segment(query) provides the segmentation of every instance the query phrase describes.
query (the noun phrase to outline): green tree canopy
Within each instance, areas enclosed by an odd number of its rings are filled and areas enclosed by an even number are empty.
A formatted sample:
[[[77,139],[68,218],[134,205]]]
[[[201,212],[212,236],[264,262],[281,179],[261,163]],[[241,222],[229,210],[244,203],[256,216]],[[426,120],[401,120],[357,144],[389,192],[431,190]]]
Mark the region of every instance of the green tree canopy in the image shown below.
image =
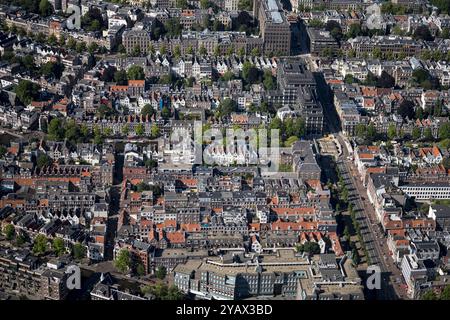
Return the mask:
[[[394,139],[397,135],[397,130],[395,124],[390,124],[388,128],[387,135],[390,140]]]
[[[132,65],[127,71],[127,78],[130,80],[144,80],[145,78],[145,76],[144,71],[142,67],[137,65]]]
[[[13,225],[11,224],[7,224],[3,229],[3,233],[5,236],[7,240],[12,240],[14,237],[15,233],[15,229]]]
[[[46,17],[50,16],[53,12],[53,7],[49,1],[47,0],[41,0],[39,3],[39,11],[42,16]]]
[[[15,92],[18,98],[23,105],[28,105],[33,99],[37,99],[39,94],[40,86],[30,81],[26,80],[20,80],[18,84],[15,89]]]
[[[151,138],[153,139],[158,138],[160,134],[160,130],[158,126],[154,123],[153,125],[152,123],[151,130]]]
[[[38,255],[47,253],[48,248],[48,243],[47,245],[48,240],[44,235],[40,234],[38,234],[35,239],[34,241],[33,248],[33,252]]]
[[[237,103],[233,100],[229,98],[225,98],[219,105],[217,112],[219,117],[223,117],[231,115],[233,112],[237,111]]]
[[[141,115],[145,117],[148,116],[150,119],[154,114],[155,112],[153,108],[150,104],[145,104],[141,111]]]
[[[128,271],[130,269],[131,265],[131,256],[129,251],[125,249],[121,249],[118,254],[114,263],[116,268],[122,273],[124,273]]]
[[[115,81],[117,85],[126,85],[128,81],[128,75],[126,71],[124,70],[119,70],[115,72],[114,77],[114,81]]]
[[[166,277],[167,271],[165,267],[164,266],[160,266],[156,271],[156,276],[157,278],[162,280]]]
[[[73,245],[72,249],[72,253],[73,257],[77,260],[79,260],[83,259],[86,255],[86,250],[85,246],[80,243],[77,243]]]
[[[264,73],[263,80],[263,84],[266,90],[272,90],[276,89],[276,83],[275,79],[272,74],[269,70],[266,70]]]
[[[145,133],[145,129],[143,124],[141,123],[140,123],[136,125],[135,130],[136,135],[141,136],[143,136]]]
[[[450,139],[450,122],[444,122],[439,128],[438,133],[439,139],[443,140],[446,139]]]
[[[52,242],[54,252],[59,256],[60,256],[65,253],[65,247],[64,240],[61,238],[57,237],[53,239],[53,244]]]
[[[41,168],[50,166],[53,162],[53,161],[48,155],[44,154],[40,154],[37,159],[36,163],[37,167],[41,169]]]

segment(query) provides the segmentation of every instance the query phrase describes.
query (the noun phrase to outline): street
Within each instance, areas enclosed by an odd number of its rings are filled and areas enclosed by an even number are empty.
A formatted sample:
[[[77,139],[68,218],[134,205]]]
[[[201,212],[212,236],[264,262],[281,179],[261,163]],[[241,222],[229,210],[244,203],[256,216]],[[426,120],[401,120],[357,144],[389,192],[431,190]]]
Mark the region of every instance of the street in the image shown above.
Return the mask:
[[[318,97],[323,107],[324,113],[324,123],[327,131],[335,136],[342,147],[342,152],[337,161],[337,166],[344,180],[344,182],[349,192],[349,202],[352,203],[358,221],[360,226],[361,235],[368,254],[370,265],[376,265],[380,267],[382,274],[382,288],[374,294],[374,298],[383,300],[402,299],[407,299],[405,290],[396,279],[402,279],[401,273],[390,256],[384,235],[381,231],[376,222],[375,210],[371,203],[367,200],[366,189],[363,185],[356,169],[353,165],[352,161],[347,158],[351,155],[345,146],[349,144],[347,139],[342,133],[338,116],[332,101],[332,96],[326,83],[316,64],[310,55],[303,55],[310,69],[314,73],[317,83]]]

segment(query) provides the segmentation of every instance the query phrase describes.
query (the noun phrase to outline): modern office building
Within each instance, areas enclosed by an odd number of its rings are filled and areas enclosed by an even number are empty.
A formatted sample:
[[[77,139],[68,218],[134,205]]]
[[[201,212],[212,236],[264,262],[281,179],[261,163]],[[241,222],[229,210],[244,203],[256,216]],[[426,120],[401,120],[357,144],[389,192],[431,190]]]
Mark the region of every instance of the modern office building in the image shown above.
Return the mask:
[[[291,48],[291,35],[290,24],[285,17],[282,6],[278,0],[255,0],[254,3],[253,13],[259,22],[260,33],[264,41],[264,53],[273,53],[283,55],[289,55]]]

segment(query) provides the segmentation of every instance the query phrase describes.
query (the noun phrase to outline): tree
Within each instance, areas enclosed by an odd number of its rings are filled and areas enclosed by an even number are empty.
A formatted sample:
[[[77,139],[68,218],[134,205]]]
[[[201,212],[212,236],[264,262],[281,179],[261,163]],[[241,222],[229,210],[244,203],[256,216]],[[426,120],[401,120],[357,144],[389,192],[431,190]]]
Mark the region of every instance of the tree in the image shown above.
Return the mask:
[[[56,237],[55,239],[54,237],[53,244],[52,242],[54,252],[59,256],[60,256],[65,253],[65,246],[64,241],[62,238]]]
[[[145,117],[151,118],[154,114],[155,113],[153,107],[149,104],[145,104],[141,111],[141,115]]]
[[[117,85],[126,85],[128,80],[128,75],[126,71],[124,70],[119,70],[115,72],[114,77],[114,81],[115,81]]]
[[[144,71],[142,67],[137,65],[132,65],[127,71],[127,78],[130,80],[144,80],[145,78],[145,76]]]
[[[189,78],[185,78],[185,86],[188,87],[193,87],[193,86],[195,82],[195,78],[193,77],[187,77]]]
[[[422,300],[438,300],[438,296],[437,295],[434,291],[434,290],[431,289],[422,294],[421,299]]]
[[[51,76],[57,79],[59,79],[60,78],[62,74],[64,69],[64,65],[62,63],[58,62],[52,62],[50,61],[41,66],[41,71],[42,75],[46,77],[51,77]]]
[[[145,133],[145,129],[142,123],[138,123],[140,124],[136,125],[135,130],[136,135],[141,136],[143,136]]]
[[[421,135],[421,131],[418,127],[414,127],[412,130],[412,138],[413,140],[417,140],[420,139]]]
[[[221,55],[220,48],[217,46],[215,46],[214,51],[214,55],[215,57],[219,57]]]
[[[439,127],[438,134],[439,139],[443,140],[446,139],[450,139],[450,122],[445,122]]]
[[[225,30],[225,26],[224,25],[220,20],[216,19],[215,19],[213,23],[213,30],[216,31],[223,31]]]
[[[126,124],[122,127],[122,131],[121,129],[123,135],[128,136],[130,129],[128,124]]]
[[[104,137],[102,133],[100,128],[96,126],[93,130],[94,136],[94,144],[99,145],[101,145],[103,143]]]
[[[50,140],[59,141],[63,139],[64,137],[64,127],[63,127],[61,119],[57,118],[53,118],[49,123],[47,128],[48,136]]]
[[[365,138],[366,132],[366,126],[363,124],[360,123],[356,125],[355,129],[355,133],[358,138],[363,139]]]
[[[440,36],[442,37],[440,38],[446,39],[450,39],[450,29],[448,28],[443,28]]]
[[[398,107],[397,113],[404,119],[414,119],[415,113],[414,108],[414,104],[412,101],[408,100],[403,100],[400,104],[399,109]]]
[[[3,232],[3,233],[8,241],[12,240],[14,237],[15,233],[15,229],[13,225],[12,224],[8,224],[4,227]]]
[[[171,18],[164,24],[164,28],[166,31],[166,35],[171,37],[175,37],[180,36],[183,29],[183,28],[180,22],[179,18]],[[161,54],[163,54],[161,51],[160,49]],[[184,1],[186,0],[181,0]]]
[[[325,28],[326,30],[330,32],[331,36],[338,42],[340,42],[342,38],[343,34],[342,33],[342,29],[340,25],[337,21],[331,20],[330,20],[326,23]]]
[[[129,269],[131,266],[131,257],[130,252],[126,249],[121,249],[118,254],[114,263],[115,267],[122,273],[124,273],[129,270]]]
[[[167,294],[165,298],[165,300],[182,300],[183,298],[183,293],[175,286],[173,285],[168,288]]]
[[[276,88],[276,84],[275,79],[272,74],[269,70],[266,70],[264,73],[263,79],[263,83],[266,90],[273,90]]]
[[[89,46],[88,48],[88,52],[91,54],[94,54],[98,49],[99,48],[97,43],[96,42],[92,42]]]
[[[414,70],[412,75],[415,82],[419,84],[430,78],[430,75],[428,71],[424,69],[420,68],[419,68],[415,70]]]
[[[358,251],[355,246],[352,251],[352,259],[355,265],[358,265],[361,261]]]
[[[397,135],[397,130],[395,124],[390,124],[388,128],[387,135],[390,140],[394,139]]]
[[[39,255],[41,254],[45,254],[48,248],[47,244],[48,240],[47,239],[44,235],[40,234],[38,235],[37,235],[34,241],[33,250],[34,253]]]
[[[343,233],[346,240],[348,243],[350,240],[351,236],[349,227],[346,225],[344,229],[344,233]]]
[[[162,118],[166,120],[170,118],[172,115],[170,108],[169,108],[166,106],[164,106],[161,111],[161,114]]]
[[[48,155],[44,154],[40,154],[37,159],[37,160],[36,164],[39,169],[44,168],[42,167],[47,167],[51,165],[53,161],[52,160]]]
[[[48,38],[48,40],[47,40],[50,45],[52,46],[56,45],[58,41],[57,40],[56,36],[53,34],[51,34]]]
[[[69,48],[73,50],[77,49],[76,48],[77,43],[75,39],[73,37],[69,37],[68,41],[67,39],[67,44],[68,48]]]
[[[261,55],[260,50],[259,48],[253,48],[250,53],[252,56],[257,57],[255,56],[259,56]]]
[[[96,115],[96,116],[100,118],[109,117],[115,114],[115,109],[104,104],[99,104],[101,105],[97,108]]]
[[[251,0],[239,0],[238,4],[238,8],[241,12],[241,10],[251,11],[253,6],[253,1]]]
[[[426,128],[424,131],[424,137],[426,140],[427,141],[433,141],[434,139],[431,128]]]
[[[66,40],[67,40],[65,36],[61,34],[59,38],[58,44],[61,46],[65,46],[66,44]]]
[[[28,105],[32,100],[37,98],[38,97],[38,93],[40,89],[39,85],[27,80],[20,80],[18,84],[15,89],[15,92],[18,98],[23,105]]]
[[[81,54],[85,52],[86,50],[86,44],[83,40],[82,42],[78,42],[76,45],[76,51]]]
[[[358,81],[357,77],[356,79],[352,74],[346,74],[345,79],[344,77],[344,82],[348,84],[350,84],[357,83]]]
[[[233,79],[234,79],[234,75],[232,71],[229,70],[225,72],[222,76],[222,80],[226,81],[227,82]]]
[[[6,147],[4,145],[0,145],[0,158],[1,158],[8,152]]]
[[[77,243],[73,245],[72,250],[72,254],[74,258],[74,259],[79,260],[83,259],[86,255],[86,250],[85,246],[80,243]]]
[[[85,15],[81,17],[81,24],[84,29],[88,31],[101,31],[106,24],[106,23],[99,8],[93,7],[89,9],[89,11],[85,13]]]
[[[146,272],[145,269],[144,265],[141,263],[139,263],[136,268],[136,273],[140,276],[144,276]]]
[[[76,120],[70,119],[72,120],[67,121],[65,125],[65,130],[64,137],[69,141],[76,143],[77,141],[82,139],[81,132],[80,134],[80,129],[75,121]]]
[[[419,39],[427,41],[433,41],[433,37],[427,25],[422,25],[418,27],[417,27],[413,34],[413,38],[415,39]]]
[[[177,59],[178,58],[181,56],[181,50],[179,45],[176,45],[174,49],[174,55]]]
[[[151,138],[153,139],[158,138],[160,134],[160,130],[158,126],[154,123],[153,125],[152,123],[151,132]]]
[[[124,45],[123,44],[119,44],[117,48],[117,51],[122,54],[126,54],[126,49]]]
[[[166,277],[167,271],[165,267],[164,266],[160,266],[156,271],[156,276],[157,278],[162,280]]]
[[[310,255],[312,255],[320,253],[320,247],[316,242],[308,241],[303,244],[303,252],[305,252],[309,254]]]
[[[377,132],[375,127],[371,122],[367,128],[366,135],[366,140],[370,141],[368,142],[374,142],[372,141],[376,140],[377,134]]]
[[[440,300],[450,300],[450,285],[447,285],[442,291],[440,295]]]
[[[322,21],[320,19],[314,18],[309,21],[308,26],[312,28],[322,28],[324,25]]]
[[[136,191],[139,192],[147,191],[151,190],[151,186],[149,184],[142,182],[141,182],[136,185]]]
[[[373,73],[369,71],[366,78],[364,82],[365,85],[370,86],[375,86],[377,83],[377,78]]]
[[[24,66],[27,70],[34,71],[36,69],[36,65],[35,65],[33,56],[31,55],[26,55],[22,60],[22,62]]]
[[[234,101],[229,98],[225,98],[219,105],[218,110],[217,108],[218,115],[219,117],[223,117],[228,116],[233,112],[235,112],[237,109],[237,105]]]
[[[436,78],[432,77],[430,73],[427,70],[419,68],[413,71],[412,79],[415,84],[419,85],[426,90],[435,89],[439,88],[439,82]]]
[[[347,38],[355,38],[355,37],[363,35],[362,28],[361,30],[361,25],[358,23],[354,23],[350,25],[346,34]]]
[[[158,164],[159,163],[155,160],[151,159],[147,159],[145,162],[145,166],[149,168],[156,168]]]
[[[139,45],[135,45],[133,48],[132,53],[131,51],[131,55],[135,57],[139,57],[141,54],[141,49]]]
[[[207,55],[207,51],[203,44],[202,44],[199,50],[199,54],[202,55]]]
[[[186,9],[190,6],[188,6],[188,1],[186,0],[176,0],[176,7],[182,9]]]
[[[210,5],[209,0],[200,0],[200,8],[203,9],[207,9]]]
[[[50,16],[53,12],[53,7],[48,0],[41,0],[39,4],[39,11],[41,15],[45,17]]]
[[[253,83],[259,82],[259,70],[252,64],[248,61],[246,61],[243,65],[242,72],[242,76],[246,83],[251,84],[255,84]]]

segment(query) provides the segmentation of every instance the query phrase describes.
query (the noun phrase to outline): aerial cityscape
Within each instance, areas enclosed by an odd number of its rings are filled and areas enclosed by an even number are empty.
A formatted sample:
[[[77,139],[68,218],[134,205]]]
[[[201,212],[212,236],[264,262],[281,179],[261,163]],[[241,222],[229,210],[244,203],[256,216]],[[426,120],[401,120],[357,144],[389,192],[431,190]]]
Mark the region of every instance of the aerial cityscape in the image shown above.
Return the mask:
[[[0,0],[0,300],[180,300],[188,306],[190,301],[231,300],[235,301],[324,300],[450,300],[450,0]]]

